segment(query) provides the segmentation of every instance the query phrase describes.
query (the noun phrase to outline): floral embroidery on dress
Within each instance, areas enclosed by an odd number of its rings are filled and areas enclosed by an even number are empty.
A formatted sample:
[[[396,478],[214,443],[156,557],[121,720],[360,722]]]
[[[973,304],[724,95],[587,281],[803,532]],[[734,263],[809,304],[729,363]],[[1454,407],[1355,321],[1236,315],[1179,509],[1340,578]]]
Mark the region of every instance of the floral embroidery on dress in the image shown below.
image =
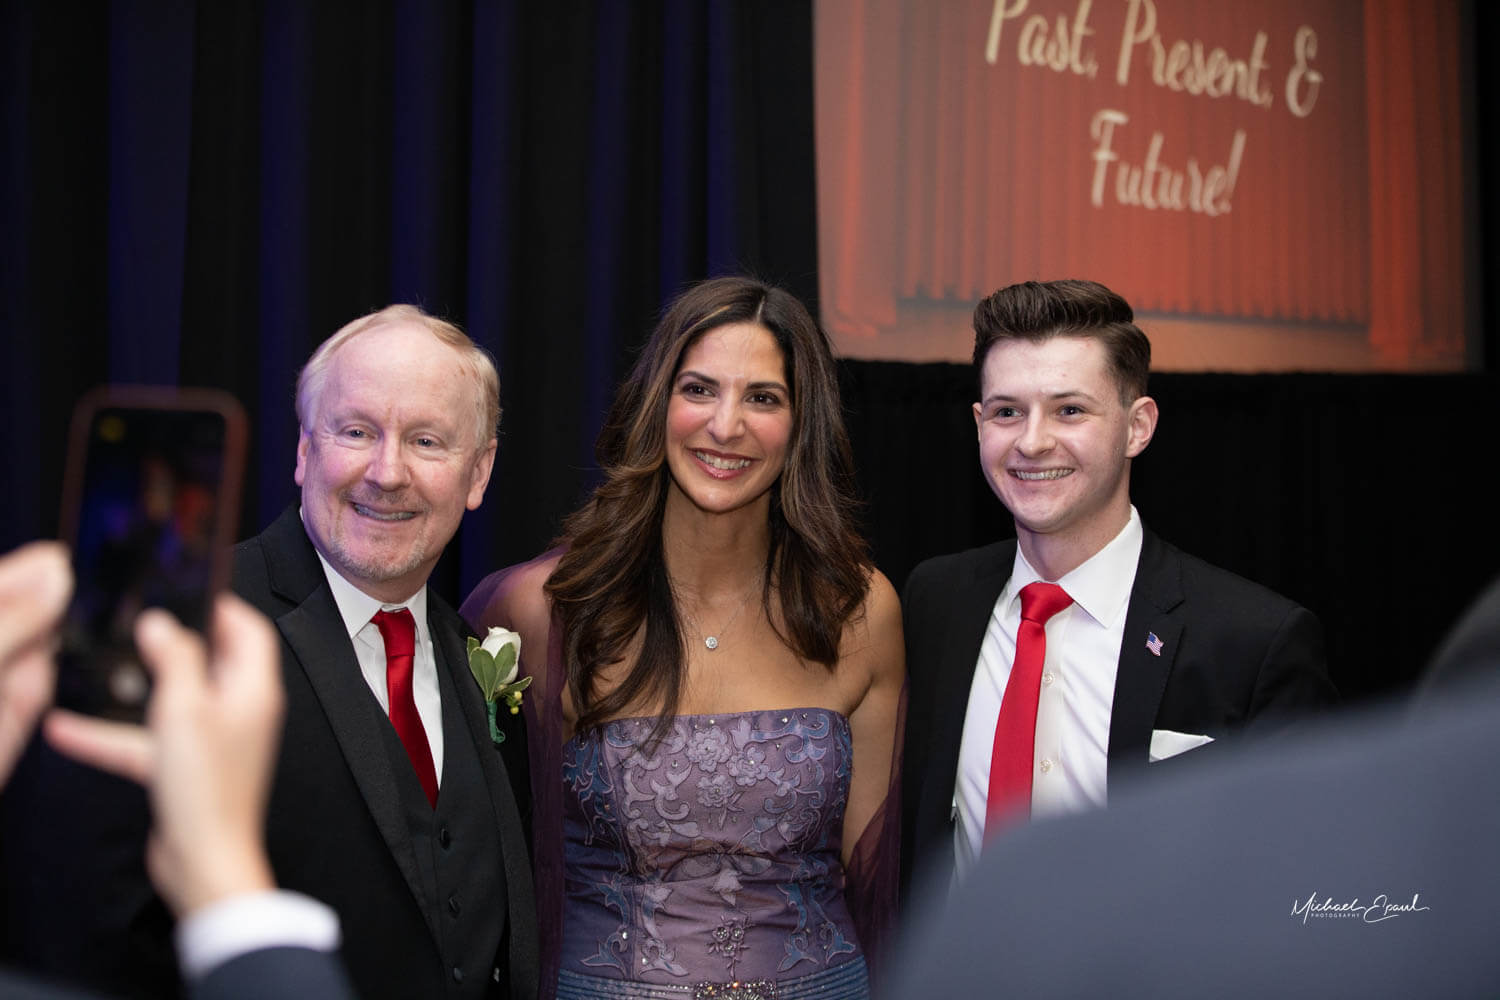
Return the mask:
[[[725,976],[733,980],[736,976],[736,968],[742,956],[749,947],[746,936],[749,921],[742,915],[723,914],[720,918],[719,926],[713,929],[711,942],[708,947],[709,952],[725,957]]]
[[[699,791],[697,797],[699,804],[714,810],[724,810],[729,804],[730,798],[734,791],[734,782],[729,775],[720,773],[713,776],[700,778],[697,783]],[[718,825],[723,826],[722,817]]]
[[[753,744],[746,747],[728,762],[726,769],[727,773],[732,776],[739,785],[746,786],[764,780],[771,772],[765,764],[766,755],[764,749],[758,745]]]
[[[728,760],[734,752],[729,745],[729,738],[724,731],[714,726],[694,733],[688,742],[687,757],[703,771],[713,772],[719,764]]]
[[[660,983],[725,980],[807,974],[848,960],[859,954],[843,895],[840,845],[852,760],[848,721],[827,708],[675,717],[662,740],[648,743],[655,719],[619,719],[569,742],[564,751],[567,893],[564,918],[563,966]]]

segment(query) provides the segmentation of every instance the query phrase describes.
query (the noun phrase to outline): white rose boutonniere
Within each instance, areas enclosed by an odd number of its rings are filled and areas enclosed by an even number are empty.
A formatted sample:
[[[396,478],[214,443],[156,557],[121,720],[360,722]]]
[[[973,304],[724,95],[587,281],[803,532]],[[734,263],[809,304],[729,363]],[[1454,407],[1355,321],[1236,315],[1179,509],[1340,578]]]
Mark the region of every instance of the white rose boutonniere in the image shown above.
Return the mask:
[[[499,627],[491,627],[482,641],[472,637],[467,638],[468,661],[471,671],[485,697],[492,741],[498,745],[505,741],[505,734],[498,728],[496,716],[499,705],[504,702],[512,715],[518,713],[524,692],[533,678],[527,677],[517,680],[519,664],[518,660],[521,638],[518,633]]]

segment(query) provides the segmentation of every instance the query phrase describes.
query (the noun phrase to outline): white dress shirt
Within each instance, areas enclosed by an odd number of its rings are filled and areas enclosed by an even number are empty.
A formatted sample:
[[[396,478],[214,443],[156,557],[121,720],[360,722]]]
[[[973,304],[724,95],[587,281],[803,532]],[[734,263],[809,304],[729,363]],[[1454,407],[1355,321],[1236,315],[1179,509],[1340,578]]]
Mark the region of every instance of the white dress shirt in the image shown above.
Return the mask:
[[[1107,754],[1112,703],[1125,617],[1144,538],[1139,516],[1132,505],[1127,525],[1103,549],[1057,581],[1075,602],[1051,618],[1045,626],[1047,642],[1037,709],[1031,814],[1035,818],[1079,811],[1106,803]],[[956,782],[955,873],[960,879],[973,867],[982,847],[994,733],[1014,657],[1020,618],[1020,591],[1041,578],[1017,547],[1012,573],[995,604],[980,650],[964,722]]]
[[[433,647],[428,626],[426,607],[427,589],[425,585],[415,594],[400,604],[386,604],[366,594],[342,577],[332,565],[318,552],[326,577],[358,659],[364,680],[385,713],[389,717],[389,696],[387,686],[387,663],[383,639],[372,619],[378,610],[394,611],[404,607],[410,610],[415,621],[415,651],[413,667],[413,694],[418,714],[427,737],[439,786],[442,780],[444,752],[440,694]]]

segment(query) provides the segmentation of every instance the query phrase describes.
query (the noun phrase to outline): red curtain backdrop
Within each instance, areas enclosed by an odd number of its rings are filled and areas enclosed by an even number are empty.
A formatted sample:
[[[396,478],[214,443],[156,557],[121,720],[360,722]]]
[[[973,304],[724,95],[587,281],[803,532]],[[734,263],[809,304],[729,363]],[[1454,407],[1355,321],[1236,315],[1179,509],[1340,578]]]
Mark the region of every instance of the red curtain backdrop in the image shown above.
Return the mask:
[[[1366,87],[1370,109],[1369,148],[1371,243],[1370,341],[1383,355],[1398,360],[1446,352],[1462,352],[1465,324],[1463,230],[1461,82],[1457,46],[1461,18],[1455,4],[1406,0],[1365,0]]]
[[[1457,3],[1450,0],[1285,0],[1209,5],[1186,0],[952,0],[819,0],[816,9],[817,108],[823,320],[847,352],[871,356],[903,300],[970,303],[1003,284],[1032,277],[1091,276],[1119,290],[1141,311],[1197,317],[1365,327],[1373,348],[1394,361],[1428,352],[1463,352],[1462,177]],[[1120,203],[1120,170],[1141,167],[1159,133],[1159,165],[1179,176],[1186,203],[1191,159],[1201,175],[1239,159],[1232,187],[1213,201],[1217,215]],[[1156,83],[1157,47],[1143,28],[1153,22],[1165,65],[1177,43],[1254,65],[1257,35],[1263,36],[1255,101],[1176,90]],[[1098,115],[1116,113],[1099,203],[1094,204]],[[1021,46],[1041,39],[1058,44],[1064,69],[1022,64]],[[1090,32],[1078,41],[1076,63],[1094,75],[1074,73],[1066,58],[1080,11]],[[1122,47],[1130,57],[1125,84],[1118,82]],[[994,63],[984,58],[998,18]]]

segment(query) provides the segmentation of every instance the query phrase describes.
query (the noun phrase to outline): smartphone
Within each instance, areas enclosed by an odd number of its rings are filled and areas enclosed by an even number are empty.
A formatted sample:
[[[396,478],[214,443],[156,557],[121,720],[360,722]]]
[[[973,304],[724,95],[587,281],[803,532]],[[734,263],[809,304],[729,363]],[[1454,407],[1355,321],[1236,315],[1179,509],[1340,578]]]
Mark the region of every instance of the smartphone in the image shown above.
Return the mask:
[[[230,547],[237,527],[247,431],[244,410],[232,396],[220,390],[107,385],[85,395],[74,410],[64,482],[61,535],[72,551],[76,591],[63,623],[56,699],[59,705],[91,714],[128,721],[141,720],[151,684],[132,641],[135,619],[146,607],[162,607],[193,629],[205,628],[213,595],[228,583]]]

